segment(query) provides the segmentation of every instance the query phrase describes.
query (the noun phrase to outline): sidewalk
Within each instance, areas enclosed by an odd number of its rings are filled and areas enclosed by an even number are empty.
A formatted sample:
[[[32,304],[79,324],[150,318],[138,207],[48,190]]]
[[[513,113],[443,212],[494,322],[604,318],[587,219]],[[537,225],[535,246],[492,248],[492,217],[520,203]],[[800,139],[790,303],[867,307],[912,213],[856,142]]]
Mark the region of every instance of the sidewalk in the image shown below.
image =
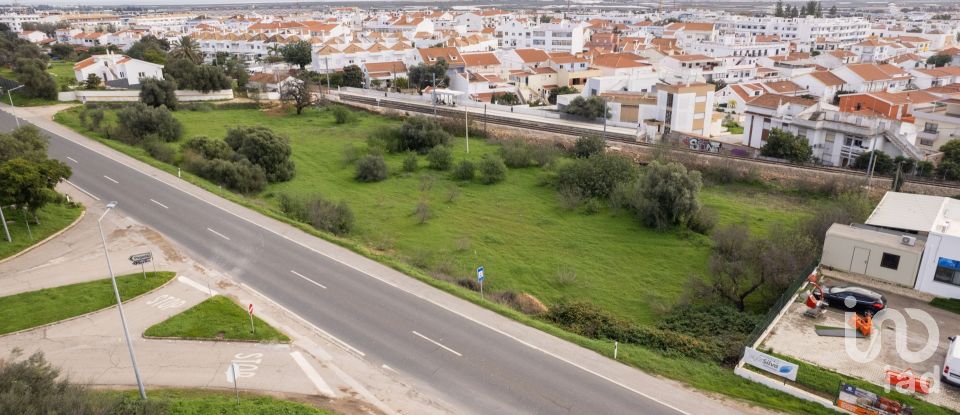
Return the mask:
[[[157,233],[124,216],[121,211],[112,211],[103,222],[112,264],[117,275],[140,272],[141,268],[130,264],[126,257],[135,253],[152,251],[157,269],[177,272],[178,276],[165,286],[123,305],[143,381],[147,388],[168,387],[234,389],[226,376],[231,362],[239,365],[239,389],[274,393],[323,396],[331,407],[341,413],[454,413],[450,406],[429,397],[407,385],[397,373],[366,363],[266,299],[188,257]],[[40,350],[71,379],[93,385],[135,387],[135,380],[116,308],[112,307],[87,316],[24,332],[0,337],[0,354],[18,347],[27,355]],[[18,258],[0,265],[0,296],[104,278],[108,276],[96,221],[103,211],[97,202],[68,185],[62,184],[58,189],[87,206],[90,212],[75,228]],[[209,297],[211,293],[232,297],[240,304],[255,304],[255,314],[292,338],[291,344],[271,344],[144,339],[141,335],[147,328],[187,309]],[[151,272],[154,264],[147,264]]]

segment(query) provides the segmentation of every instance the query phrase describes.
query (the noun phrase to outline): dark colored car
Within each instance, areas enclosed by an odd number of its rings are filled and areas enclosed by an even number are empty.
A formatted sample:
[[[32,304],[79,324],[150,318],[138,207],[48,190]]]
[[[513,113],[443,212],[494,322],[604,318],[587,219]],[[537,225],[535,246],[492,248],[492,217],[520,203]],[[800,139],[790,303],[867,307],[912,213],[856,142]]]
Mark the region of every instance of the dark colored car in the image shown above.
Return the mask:
[[[853,286],[846,287],[825,287],[823,294],[829,306],[843,310],[855,312],[859,314],[864,314],[868,313],[875,314],[886,307],[886,298],[881,294],[865,288]],[[816,299],[820,300],[820,292],[815,290],[813,294]]]

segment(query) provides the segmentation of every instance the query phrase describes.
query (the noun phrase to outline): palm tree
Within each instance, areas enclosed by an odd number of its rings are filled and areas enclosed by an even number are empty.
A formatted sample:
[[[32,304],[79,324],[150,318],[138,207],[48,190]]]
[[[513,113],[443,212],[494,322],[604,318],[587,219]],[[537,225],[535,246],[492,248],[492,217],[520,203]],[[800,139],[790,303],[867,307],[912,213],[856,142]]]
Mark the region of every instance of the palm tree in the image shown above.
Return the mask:
[[[203,57],[199,44],[189,36],[182,36],[179,40],[175,40],[169,53],[169,56],[175,58],[180,58],[189,60],[196,64],[202,63]]]

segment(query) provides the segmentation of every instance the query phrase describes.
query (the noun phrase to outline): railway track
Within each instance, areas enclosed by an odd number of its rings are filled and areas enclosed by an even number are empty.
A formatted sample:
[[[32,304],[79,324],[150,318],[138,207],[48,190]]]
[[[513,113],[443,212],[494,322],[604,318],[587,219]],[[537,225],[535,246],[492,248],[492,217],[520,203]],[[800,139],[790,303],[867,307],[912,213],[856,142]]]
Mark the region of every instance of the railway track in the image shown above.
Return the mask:
[[[534,121],[504,116],[472,113],[476,122],[482,122],[511,127],[573,136],[594,135],[603,133],[601,129]],[[436,111],[437,116],[450,116],[457,117],[462,116],[463,110],[440,106],[435,107],[426,103],[414,103],[340,92],[339,96],[340,100],[361,104],[404,111],[432,114]],[[691,153],[703,156],[747,160],[756,163],[779,166],[784,166],[808,170],[828,172],[863,179],[865,173],[844,168],[810,165],[801,165],[747,157],[740,157],[727,154],[705,152],[673,146],[673,150]],[[643,147],[652,147],[654,144],[635,141],[635,136],[611,131],[607,131],[605,135],[607,142]],[[945,182],[934,180],[930,180],[908,176],[904,182],[960,190],[960,183]],[[874,177],[892,179],[891,176],[876,175]]]

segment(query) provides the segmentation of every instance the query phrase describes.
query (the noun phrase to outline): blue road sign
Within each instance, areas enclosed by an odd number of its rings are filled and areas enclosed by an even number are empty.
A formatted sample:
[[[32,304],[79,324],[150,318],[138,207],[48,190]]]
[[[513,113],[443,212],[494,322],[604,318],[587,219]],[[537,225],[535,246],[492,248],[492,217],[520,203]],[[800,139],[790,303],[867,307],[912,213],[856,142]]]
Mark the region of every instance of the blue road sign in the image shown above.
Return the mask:
[[[481,266],[477,268],[477,279],[478,283],[482,283],[484,279],[484,268],[485,267]]]

